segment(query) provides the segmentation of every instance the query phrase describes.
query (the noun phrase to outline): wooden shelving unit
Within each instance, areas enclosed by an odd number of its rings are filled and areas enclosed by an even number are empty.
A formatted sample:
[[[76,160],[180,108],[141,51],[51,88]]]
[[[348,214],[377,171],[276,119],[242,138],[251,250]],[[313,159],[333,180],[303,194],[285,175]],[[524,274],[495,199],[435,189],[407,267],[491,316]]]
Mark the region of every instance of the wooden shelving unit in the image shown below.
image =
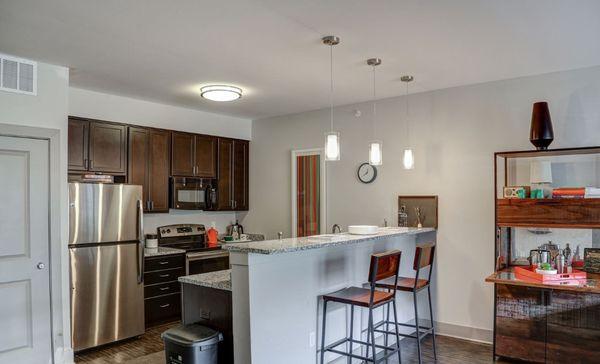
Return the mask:
[[[562,163],[574,156],[578,159],[594,153],[600,157],[600,147],[586,147],[539,151],[515,151],[494,153],[495,209],[495,273],[486,280],[494,283],[494,357],[498,356],[537,363],[556,362],[570,362],[577,363],[596,362],[591,357],[599,358],[600,350],[597,344],[600,340],[600,295],[597,283],[575,287],[534,283],[516,277],[511,266],[519,264],[512,261],[512,246],[517,235],[514,228],[589,229],[600,228],[600,199],[503,199],[500,195],[502,187],[517,179],[512,175],[510,179],[508,174],[517,171],[516,166],[524,163],[513,159],[526,158],[544,158],[561,157]],[[595,277],[588,275],[595,282]]]
[[[496,199],[496,225],[500,227],[533,227],[556,228],[600,228],[600,199]]]

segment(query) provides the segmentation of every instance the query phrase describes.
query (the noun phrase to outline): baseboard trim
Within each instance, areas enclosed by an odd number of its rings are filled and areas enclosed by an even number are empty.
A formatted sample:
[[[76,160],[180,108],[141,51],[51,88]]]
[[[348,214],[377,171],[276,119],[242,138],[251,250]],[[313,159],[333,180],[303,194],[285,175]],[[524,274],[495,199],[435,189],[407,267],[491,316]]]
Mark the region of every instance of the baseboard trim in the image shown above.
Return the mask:
[[[493,341],[493,331],[486,329],[471,327],[458,325],[440,322],[436,322],[436,334],[440,335],[468,340],[487,344],[491,344]]]

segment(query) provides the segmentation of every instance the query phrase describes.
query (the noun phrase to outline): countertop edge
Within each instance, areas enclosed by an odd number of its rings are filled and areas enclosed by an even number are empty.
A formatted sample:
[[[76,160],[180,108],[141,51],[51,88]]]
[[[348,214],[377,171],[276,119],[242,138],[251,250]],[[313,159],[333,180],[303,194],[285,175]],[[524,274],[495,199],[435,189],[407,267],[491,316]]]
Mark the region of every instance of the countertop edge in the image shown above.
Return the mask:
[[[512,273],[512,270],[504,270],[493,273],[485,278],[485,282],[489,283],[510,285],[519,286],[539,288],[547,289],[572,291],[584,293],[591,293],[600,294],[600,287],[586,287],[563,285],[549,284],[545,284],[540,282],[526,281],[521,279],[517,280],[511,280],[507,279],[497,278],[498,273]],[[587,280],[599,280],[596,278],[589,278],[588,276]]]
[[[254,254],[269,255],[275,255],[308,250],[312,250],[337,246],[354,244],[391,237],[406,235],[416,235],[425,233],[438,231],[434,228],[409,228],[412,230],[373,235],[354,235],[357,237],[350,240],[344,240],[324,242],[310,245],[284,247],[280,248],[270,248],[248,247],[249,244],[262,245],[273,242],[282,243],[286,242],[290,244],[297,239],[303,239],[318,238],[320,235],[304,238],[289,238],[281,240],[269,240],[246,243],[223,244],[222,248],[230,252]],[[347,235],[346,232],[341,235]]]

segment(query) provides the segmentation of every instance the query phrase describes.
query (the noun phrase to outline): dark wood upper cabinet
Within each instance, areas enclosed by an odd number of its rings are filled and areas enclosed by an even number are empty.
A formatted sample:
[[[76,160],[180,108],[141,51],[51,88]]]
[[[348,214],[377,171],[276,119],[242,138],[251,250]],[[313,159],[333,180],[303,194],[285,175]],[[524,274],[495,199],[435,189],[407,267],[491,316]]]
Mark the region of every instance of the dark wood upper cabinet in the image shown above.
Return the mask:
[[[193,134],[178,132],[172,132],[172,153],[171,172],[173,176],[193,176],[195,171],[194,154],[194,136]]]
[[[68,169],[72,171],[87,171],[88,167],[88,142],[89,122],[86,120],[82,120],[74,118],[68,118]]]
[[[217,179],[218,177],[217,200],[217,210],[233,210],[233,139],[218,138],[218,172]]]
[[[244,140],[236,140],[223,138],[219,138],[218,143],[218,169],[217,210],[235,210],[239,211],[248,210],[249,206],[248,195],[249,169],[249,142]]]
[[[249,142],[244,140],[234,140],[233,147],[234,156],[233,157],[233,191],[234,209],[239,211],[242,210],[248,210],[249,206],[248,196],[249,192]]]
[[[161,130],[150,130],[149,135],[149,150],[148,167],[149,171],[148,192],[148,197],[150,201],[150,207],[152,212],[169,212],[169,185],[170,163],[171,136],[169,131]]]
[[[217,138],[212,136],[202,135],[198,135],[180,132],[172,132],[172,139],[173,150],[172,157],[172,176],[183,176],[209,178],[216,178],[216,160]]]
[[[196,176],[206,178],[216,178],[217,173],[216,168],[216,161],[217,139],[216,137],[201,135],[195,135],[195,154]]]
[[[108,173],[116,175],[125,175],[127,167],[127,126],[125,125],[70,117],[68,125],[68,168],[70,172],[91,172]]]
[[[126,174],[127,135],[127,127],[123,125],[114,124],[102,122],[91,121],[89,129],[89,166],[88,170],[92,172],[97,172],[119,174]]]
[[[170,134],[168,131],[133,127],[129,127],[128,180],[129,184],[143,185],[143,202],[144,210],[148,212],[168,212],[169,206],[169,174]]]

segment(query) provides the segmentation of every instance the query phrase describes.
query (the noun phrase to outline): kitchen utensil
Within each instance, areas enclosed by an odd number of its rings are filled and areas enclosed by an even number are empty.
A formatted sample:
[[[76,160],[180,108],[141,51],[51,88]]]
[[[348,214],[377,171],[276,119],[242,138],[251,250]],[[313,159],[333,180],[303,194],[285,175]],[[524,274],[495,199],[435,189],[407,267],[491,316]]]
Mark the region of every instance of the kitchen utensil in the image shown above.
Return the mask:
[[[145,247],[151,249],[158,248],[158,238],[157,234],[146,234]]]

